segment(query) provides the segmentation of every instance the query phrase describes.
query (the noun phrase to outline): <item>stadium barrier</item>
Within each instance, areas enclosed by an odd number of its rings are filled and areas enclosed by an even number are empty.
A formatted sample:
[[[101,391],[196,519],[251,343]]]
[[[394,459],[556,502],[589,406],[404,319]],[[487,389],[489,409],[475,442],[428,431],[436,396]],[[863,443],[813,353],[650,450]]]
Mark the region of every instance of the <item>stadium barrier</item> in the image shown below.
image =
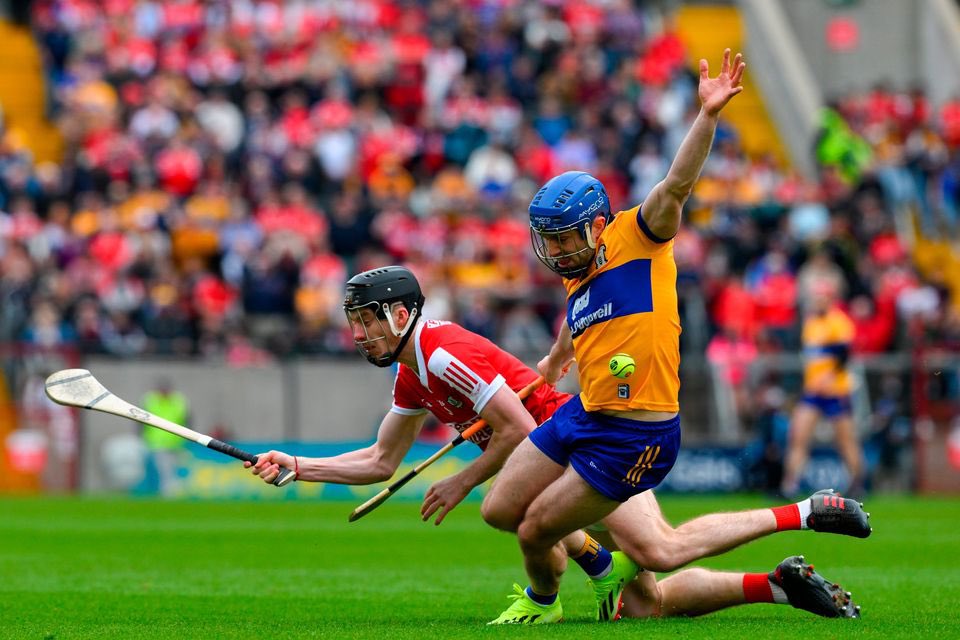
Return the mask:
[[[101,473],[110,490],[134,495],[192,499],[249,499],[272,500],[307,499],[346,501],[360,504],[379,492],[386,485],[352,486],[306,482],[294,483],[279,490],[256,479],[238,463],[206,448],[191,444],[179,455],[175,481],[162,486],[157,468],[135,441],[128,441],[128,448],[114,460],[102,465]],[[752,446],[744,447],[693,447],[682,450],[675,466],[658,491],[678,493],[721,493],[765,489],[766,472],[762,447]],[[437,481],[459,472],[480,454],[474,446],[455,449],[425,470],[398,492],[394,500],[422,500],[428,488]],[[847,486],[849,479],[841,460],[831,449],[816,449],[802,481],[804,489]],[[331,456],[368,446],[373,440],[332,444],[289,442],[244,442],[238,444],[247,451],[282,450],[304,456]],[[393,478],[398,478],[435,452],[441,444],[415,443]],[[488,482],[471,492],[467,500],[480,500],[490,486]]]
[[[63,350],[46,351],[8,345],[0,350],[4,385],[0,383],[0,462],[8,472],[0,473],[0,491],[128,491],[145,473],[140,425],[103,414],[65,409],[49,403],[43,395],[42,380],[52,370],[80,366],[90,369],[117,395],[135,404],[164,377],[190,399],[191,427],[257,452],[272,442],[300,454],[312,447],[341,447],[370,441],[390,403],[393,372],[375,369],[354,357],[298,361],[239,369],[208,362],[176,360],[121,360],[87,357]],[[956,353],[933,351],[855,359],[858,385],[855,405],[870,467],[877,472],[878,488],[893,490],[960,491],[960,363]],[[681,394],[684,428],[684,451],[699,462],[688,471],[683,461],[671,475],[675,490],[721,490],[730,486],[764,488],[774,487],[792,402],[798,395],[801,362],[798,356],[763,356],[755,360],[741,389],[732,389],[717,370],[684,356]],[[213,473],[244,473],[229,459],[208,462],[209,452],[187,454],[182,474],[204,478]],[[451,431],[440,425],[428,425],[420,453],[413,452],[405,464],[416,463],[451,438]],[[731,481],[730,467],[753,469]],[[736,394],[754,403],[741,414]],[[829,430],[820,430],[819,444],[831,446]],[[839,477],[832,471],[814,471],[815,477]],[[207,495],[199,487],[190,495]],[[564,390],[576,391],[566,379]]]

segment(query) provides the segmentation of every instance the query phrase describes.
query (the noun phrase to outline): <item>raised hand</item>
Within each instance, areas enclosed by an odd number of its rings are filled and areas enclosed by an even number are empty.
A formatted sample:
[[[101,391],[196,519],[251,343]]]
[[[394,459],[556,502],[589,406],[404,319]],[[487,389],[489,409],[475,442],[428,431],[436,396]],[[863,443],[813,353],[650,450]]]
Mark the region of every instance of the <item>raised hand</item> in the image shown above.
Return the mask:
[[[708,62],[704,59],[700,59],[699,66],[700,75],[699,82],[699,95],[703,109],[708,115],[715,116],[722,110],[732,97],[740,93],[743,89],[741,82],[746,64],[742,60],[742,54],[737,53],[733,60],[732,66],[730,61],[731,49],[725,49],[719,75],[715,78],[710,78]]]

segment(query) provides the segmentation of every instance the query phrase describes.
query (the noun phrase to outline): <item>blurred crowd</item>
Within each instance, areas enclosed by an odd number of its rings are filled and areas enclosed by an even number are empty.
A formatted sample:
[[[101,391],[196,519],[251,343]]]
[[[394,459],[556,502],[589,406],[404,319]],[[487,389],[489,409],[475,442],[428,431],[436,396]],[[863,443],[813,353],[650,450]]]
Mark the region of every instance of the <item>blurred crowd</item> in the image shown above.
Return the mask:
[[[400,261],[412,267],[425,286],[428,317],[454,319],[514,352],[542,353],[549,345],[563,306],[558,278],[538,265],[529,244],[525,207],[539,184],[564,169],[587,170],[605,182],[615,209],[633,207],[664,174],[697,109],[696,78],[689,73],[683,45],[659,4],[615,0],[603,2],[320,0],[36,0],[32,24],[46,56],[51,116],[67,143],[63,163],[34,163],[27,149],[5,136],[0,153],[0,338],[127,357],[142,354],[198,354],[245,366],[295,354],[336,353],[354,349],[340,309],[344,279],[360,270]],[[937,273],[920,278],[895,227],[897,209],[914,205],[926,234],[957,235],[960,162],[960,100],[932,110],[922,93],[878,89],[844,97],[823,117],[823,132],[816,146],[820,178],[811,182],[766,157],[744,155],[735,131],[723,125],[676,242],[686,347],[698,349],[725,366],[734,383],[757,352],[797,349],[800,314],[816,280],[835,281],[858,327],[856,352],[876,353],[905,347],[916,338],[960,341],[958,305]]]

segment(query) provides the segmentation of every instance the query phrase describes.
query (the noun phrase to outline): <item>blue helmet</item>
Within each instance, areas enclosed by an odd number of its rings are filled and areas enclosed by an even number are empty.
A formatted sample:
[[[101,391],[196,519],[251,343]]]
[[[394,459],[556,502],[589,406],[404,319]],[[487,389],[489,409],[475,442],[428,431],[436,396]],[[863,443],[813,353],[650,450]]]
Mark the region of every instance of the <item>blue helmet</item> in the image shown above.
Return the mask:
[[[552,270],[565,277],[580,277],[588,270],[589,262],[578,258],[582,253],[595,251],[593,239],[589,229],[597,215],[601,215],[609,221],[611,214],[609,198],[602,183],[590,174],[579,171],[569,171],[552,178],[535,195],[529,207],[531,238],[538,258]],[[574,250],[552,255],[548,245],[561,246],[561,234],[571,230],[577,230],[582,241]],[[573,262],[567,266],[560,266],[560,261]]]

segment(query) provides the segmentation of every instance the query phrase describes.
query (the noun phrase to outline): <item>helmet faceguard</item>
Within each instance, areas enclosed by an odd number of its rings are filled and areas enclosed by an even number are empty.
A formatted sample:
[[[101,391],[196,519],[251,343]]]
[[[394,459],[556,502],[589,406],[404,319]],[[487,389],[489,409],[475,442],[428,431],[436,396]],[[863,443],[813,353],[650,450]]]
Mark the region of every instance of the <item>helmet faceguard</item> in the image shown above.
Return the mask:
[[[355,344],[362,355],[370,362],[379,367],[387,367],[393,364],[407,343],[419,318],[424,300],[419,284],[411,272],[404,267],[393,266],[366,271],[348,280],[343,308],[351,327],[363,327],[365,339],[355,340]],[[386,341],[388,333],[401,339],[396,347],[379,356],[370,355],[370,346],[381,340]],[[409,314],[409,319],[403,328],[397,328],[393,316],[396,304],[402,304]],[[379,329],[379,334],[371,334],[370,329],[374,321]],[[364,319],[363,310],[368,310],[369,314]]]
[[[590,222],[586,222],[581,226],[576,226],[553,230],[541,230],[531,227],[531,240],[536,254],[540,261],[553,271],[566,278],[577,278],[585,274],[593,257],[596,247],[590,227]],[[566,263],[565,267],[560,265]]]
[[[583,172],[567,172],[549,180],[537,193],[529,206],[531,240],[537,256],[548,268],[566,278],[582,277],[588,270],[595,254],[596,246],[591,227],[597,216],[601,215],[609,221],[611,214],[609,199],[602,184],[595,177]]]

